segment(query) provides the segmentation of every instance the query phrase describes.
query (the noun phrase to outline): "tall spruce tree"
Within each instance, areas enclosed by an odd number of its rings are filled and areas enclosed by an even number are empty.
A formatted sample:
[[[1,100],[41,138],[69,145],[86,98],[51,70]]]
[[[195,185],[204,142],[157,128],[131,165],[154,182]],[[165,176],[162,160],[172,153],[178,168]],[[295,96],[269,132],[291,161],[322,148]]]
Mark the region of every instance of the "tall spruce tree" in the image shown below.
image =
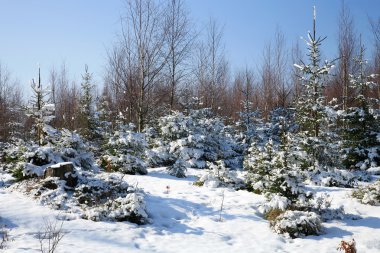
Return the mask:
[[[354,92],[351,98],[354,102],[356,106],[349,107],[343,112],[344,127],[341,134],[343,141],[343,165],[347,168],[359,168],[366,169],[371,166],[377,166],[380,162],[380,144],[377,139],[380,123],[374,114],[373,105],[379,102],[378,100],[369,98],[368,94],[370,89],[376,85],[373,81],[375,76],[374,74],[370,75],[365,75],[367,62],[364,58],[365,49],[362,45],[358,56],[353,59],[358,66],[358,72],[350,75],[350,85]]]
[[[43,145],[46,144],[46,137],[48,134],[48,124],[54,117],[55,104],[48,103],[46,98],[49,94],[48,90],[43,88],[41,82],[40,69],[39,67],[38,83],[35,82],[33,78],[31,85],[33,94],[32,99],[29,104],[26,108],[26,115],[33,120],[33,125],[32,134],[34,134],[36,140],[39,145]]]
[[[325,61],[324,63],[321,63],[321,56],[320,47],[322,43],[326,38],[316,37],[316,12],[314,7],[313,29],[313,33],[308,32],[308,40],[305,40],[308,47],[308,52],[309,64],[302,63],[301,65],[295,64],[293,65],[300,70],[301,74],[302,89],[301,94],[296,104],[296,119],[300,129],[299,135],[302,135],[302,146],[310,156],[310,162],[313,167],[324,159],[321,158],[325,152],[326,144],[326,132],[323,131],[328,119],[326,111],[324,91],[326,83],[326,79],[330,71],[333,66],[332,62]]]
[[[88,67],[89,66],[85,65],[85,72],[82,76],[83,80],[81,84],[80,111],[80,120],[81,132],[85,137],[89,138],[93,137],[96,131],[96,124],[94,108],[93,92],[94,86],[92,83],[92,75],[88,71]]]

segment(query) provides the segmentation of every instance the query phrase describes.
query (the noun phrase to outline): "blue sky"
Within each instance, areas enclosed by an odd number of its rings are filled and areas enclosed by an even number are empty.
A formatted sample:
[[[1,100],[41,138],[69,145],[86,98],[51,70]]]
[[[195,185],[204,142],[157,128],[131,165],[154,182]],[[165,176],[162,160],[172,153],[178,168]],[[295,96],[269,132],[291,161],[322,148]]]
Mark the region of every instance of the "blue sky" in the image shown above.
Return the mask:
[[[89,70],[94,73],[95,82],[101,83],[106,61],[106,50],[111,47],[120,28],[119,16],[123,13],[123,0],[0,0],[0,62],[8,67],[14,77],[18,78],[22,86],[29,86],[29,80],[36,76],[38,62],[42,69],[42,77],[46,80],[50,69],[53,65],[57,68],[65,61],[70,77],[79,80],[85,64],[89,64]],[[325,56],[332,58],[336,56],[337,22],[341,4],[341,0],[187,0],[186,4],[195,25],[200,29],[206,24],[210,17],[216,19],[224,28],[224,38],[227,56],[233,71],[246,65],[257,66],[260,62],[264,45],[272,39],[277,25],[283,31],[289,45],[293,44],[303,36],[312,28],[312,6],[317,5],[317,18],[318,34],[328,37],[323,48]],[[364,42],[369,42],[371,38],[369,31],[368,17],[376,18],[380,16],[380,0],[346,0],[355,20],[357,32],[362,33]]]

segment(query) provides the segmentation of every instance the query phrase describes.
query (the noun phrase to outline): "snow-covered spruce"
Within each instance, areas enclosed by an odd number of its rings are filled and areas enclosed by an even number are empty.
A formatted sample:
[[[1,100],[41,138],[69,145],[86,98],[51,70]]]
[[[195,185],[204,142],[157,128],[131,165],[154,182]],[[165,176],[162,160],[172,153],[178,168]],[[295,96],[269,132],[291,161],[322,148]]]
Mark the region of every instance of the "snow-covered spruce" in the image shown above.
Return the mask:
[[[362,187],[354,191],[352,194],[353,197],[358,199],[361,203],[376,206],[380,206],[380,180],[377,181],[373,183]]]
[[[152,148],[151,154],[149,158],[150,162],[153,166],[169,166],[175,163],[176,160],[180,159],[187,163],[188,166],[194,168],[205,168],[207,162],[215,162],[219,160],[223,160],[227,166],[234,168],[241,166],[241,156],[239,146],[234,140],[228,129],[220,118],[215,117],[209,109],[203,109],[199,110],[192,110],[188,116],[178,112],[160,118],[156,126],[147,130],[146,131],[149,137]]]
[[[207,162],[208,172],[209,173],[205,174],[196,182],[193,184],[200,186],[204,186],[213,188],[220,187],[230,187],[238,189],[242,187],[244,185],[242,180],[238,178],[236,172],[227,167],[223,161],[218,161],[215,163]]]
[[[46,137],[48,134],[47,130],[49,126],[49,122],[54,118],[55,104],[49,103],[48,98],[50,91],[47,87],[43,88],[41,83],[40,72],[40,68],[39,70],[38,84],[33,79],[31,83],[32,93],[32,98],[31,100],[25,109],[27,116],[33,121],[32,129],[31,133],[33,134],[34,138],[38,145],[42,145],[46,144]]]
[[[337,135],[329,129],[330,123],[329,111],[332,109],[326,105],[326,97],[324,93],[329,73],[333,67],[333,63],[326,61],[322,64],[320,48],[324,39],[316,36],[316,32],[314,29],[313,33],[309,33],[307,39],[309,63],[300,65],[294,64],[301,72],[302,91],[296,103],[296,120],[299,126],[299,130],[295,137],[296,145],[299,150],[304,153],[298,159],[299,166],[308,174],[308,178],[312,181],[316,178],[315,182],[331,186],[353,186],[349,184],[333,179],[336,171],[340,174],[337,170],[330,173],[331,169],[340,168],[339,155],[339,150]],[[329,182],[325,182],[318,177],[319,174],[328,174],[321,177],[330,177]]]
[[[108,142],[104,146],[105,154],[101,156],[100,161],[101,166],[104,170],[109,172],[114,171],[118,171],[127,174],[139,174],[143,175],[147,174],[147,166],[144,160],[147,147],[147,144],[144,137],[144,134],[134,132],[129,128],[124,128],[117,131],[109,138]]]
[[[167,167],[168,174],[174,176],[178,178],[182,178],[186,177],[187,163],[180,159],[179,159],[172,165]]]
[[[49,206],[54,209],[61,210],[68,213],[76,215],[81,218],[96,221],[110,220],[113,221],[127,221],[138,224],[144,224],[148,222],[148,215],[147,215],[143,192],[141,190],[129,185],[123,178],[123,175],[119,173],[107,173],[95,174],[88,172],[79,172],[79,180],[76,188],[67,187],[66,182],[56,177],[49,177],[43,180],[35,179],[24,180],[11,186],[10,190],[17,190],[22,192],[37,199],[41,204]]]
[[[269,223],[274,232],[281,234],[284,234],[293,238],[302,237],[310,235],[317,235],[321,234],[322,230],[322,226],[320,217],[314,212],[294,211],[288,210]]]
[[[351,169],[357,169],[366,170],[372,167],[376,167],[380,165],[380,141],[377,137],[380,131],[378,117],[379,117],[378,112],[374,109],[379,102],[378,99],[368,97],[367,92],[376,85],[374,81],[376,76],[375,74],[369,75],[366,74],[366,70],[368,69],[367,62],[364,58],[364,49],[362,46],[359,55],[354,60],[358,67],[357,72],[350,75],[350,86],[352,90],[350,93],[349,99],[355,101],[355,106],[348,107],[340,113],[340,118],[343,123],[343,126],[340,132],[343,142],[342,162],[345,167]]]
[[[81,89],[81,93],[79,101],[80,109],[79,115],[77,117],[81,127],[79,128],[80,134],[89,139],[96,137],[100,134],[98,133],[96,116],[94,96],[93,92],[95,87],[92,81],[92,74],[88,72],[88,67],[89,66],[85,65],[85,72],[82,76]]]
[[[290,164],[289,136],[284,134],[278,151],[274,148],[272,140],[269,140],[261,151],[253,142],[244,162],[244,168],[248,171],[246,177],[246,181],[249,189],[256,193],[269,193],[278,194],[287,198],[293,202],[299,199],[300,195],[305,195],[302,182],[303,180],[302,173],[296,164]]]

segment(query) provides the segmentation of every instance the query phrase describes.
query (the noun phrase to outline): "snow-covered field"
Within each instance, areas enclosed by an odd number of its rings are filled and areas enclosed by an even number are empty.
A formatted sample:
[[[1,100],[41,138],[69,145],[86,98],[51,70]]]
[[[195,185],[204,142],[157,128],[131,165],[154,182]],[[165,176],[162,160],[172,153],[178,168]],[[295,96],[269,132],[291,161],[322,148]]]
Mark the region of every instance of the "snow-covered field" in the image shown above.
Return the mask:
[[[361,217],[361,219],[346,219],[324,223],[324,234],[320,236],[310,236],[300,239],[291,239],[276,234],[270,230],[268,221],[263,218],[258,211],[258,205],[264,201],[265,197],[244,191],[236,191],[224,188],[210,188],[193,186],[193,183],[202,171],[196,170],[189,170],[187,179],[179,179],[168,175],[164,168],[149,169],[149,175],[139,176],[126,175],[125,179],[130,184],[136,184],[147,193],[145,198],[149,215],[151,219],[151,224],[139,226],[128,222],[95,222],[78,218],[64,221],[63,228],[65,234],[56,252],[177,252],[221,252],[337,252],[337,247],[342,239],[346,240],[355,239],[357,246],[358,252],[380,252],[380,208],[361,204],[349,196],[351,189],[313,187],[313,191],[328,192],[332,199],[332,206],[344,205],[346,213]],[[0,224],[5,224],[9,229],[9,239],[5,252],[40,252],[39,247],[38,232],[42,230],[46,219],[58,219],[69,216],[61,212],[52,210],[48,207],[41,206],[37,202],[18,192],[4,188],[0,188]],[[220,214],[222,200],[224,208]]]

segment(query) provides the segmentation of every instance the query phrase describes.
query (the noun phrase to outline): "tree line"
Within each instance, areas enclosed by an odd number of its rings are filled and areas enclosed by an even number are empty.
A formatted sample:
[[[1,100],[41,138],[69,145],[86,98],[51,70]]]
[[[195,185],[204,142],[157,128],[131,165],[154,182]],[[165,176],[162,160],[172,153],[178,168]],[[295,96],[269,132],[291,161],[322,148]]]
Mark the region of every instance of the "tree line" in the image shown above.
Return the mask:
[[[196,30],[183,0],[173,0],[162,2],[151,0],[126,0],[124,14],[121,18],[121,29],[114,44],[109,47],[107,53],[106,71],[103,88],[95,87],[90,69],[86,66],[81,81],[70,80],[67,68],[64,64],[58,69],[52,68],[46,81],[50,85],[49,102],[55,105],[54,118],[50,124],[55,127],[78,131],[89,136],[94,116],[111,130],[118,124],[133,123],[139,132],[156,122],[159,117],[170,114],[174,111],[187,112],[191,109],[210,108],[217,115],[221,116],[229,123],[238,122],[245,115],[256,112],[264,122],[269,120],[271,112],[277,108],[290,108],[297,104],[303,91],[302,78],[302,70],[292,65],[304,61],[303,51],[298,43],[289,48],[284,34],[279,27],[274,33],[273,40],[264,47],[260,67],[248,66],[232,74],[225,50],[226,46],[223,37],[223,27],[216,20],[210,19],[205,29],[201,31]],[[358,104],[352,95],[356,91],[350,82],[350,75],[357,72],[361,66],[355,58],[365,47],[361,40],[361,35],[355,30],[355,21],[348,7],[342,2],[337,27],[338,38],[336,42],[338,54],[334,63],[335,67],[326,78],[325,86],[321,92],[326,96],[324,104],[334,101],[337,108],[344,110]],[[5,141],[15,134],[27,138],[32,123],[30,118],[26,117],[24,108],[28,102],[23,100],[22,91],[4,66],[0,64],[0,141]],[[363,74],[374,73],[373,81],[378,84],[380,76],[380,18],[368,21],[373,36],[372,45],[367,45],[367,55],[370,55],[370,60],[363,70]],[[362,95],[369,99],[379,99],[380,93],[379,85],[366,87]],[[245,120],[252,121],[251,117],[245,117]],[[374,108],[379,108],[379,104],[375,103]]]

